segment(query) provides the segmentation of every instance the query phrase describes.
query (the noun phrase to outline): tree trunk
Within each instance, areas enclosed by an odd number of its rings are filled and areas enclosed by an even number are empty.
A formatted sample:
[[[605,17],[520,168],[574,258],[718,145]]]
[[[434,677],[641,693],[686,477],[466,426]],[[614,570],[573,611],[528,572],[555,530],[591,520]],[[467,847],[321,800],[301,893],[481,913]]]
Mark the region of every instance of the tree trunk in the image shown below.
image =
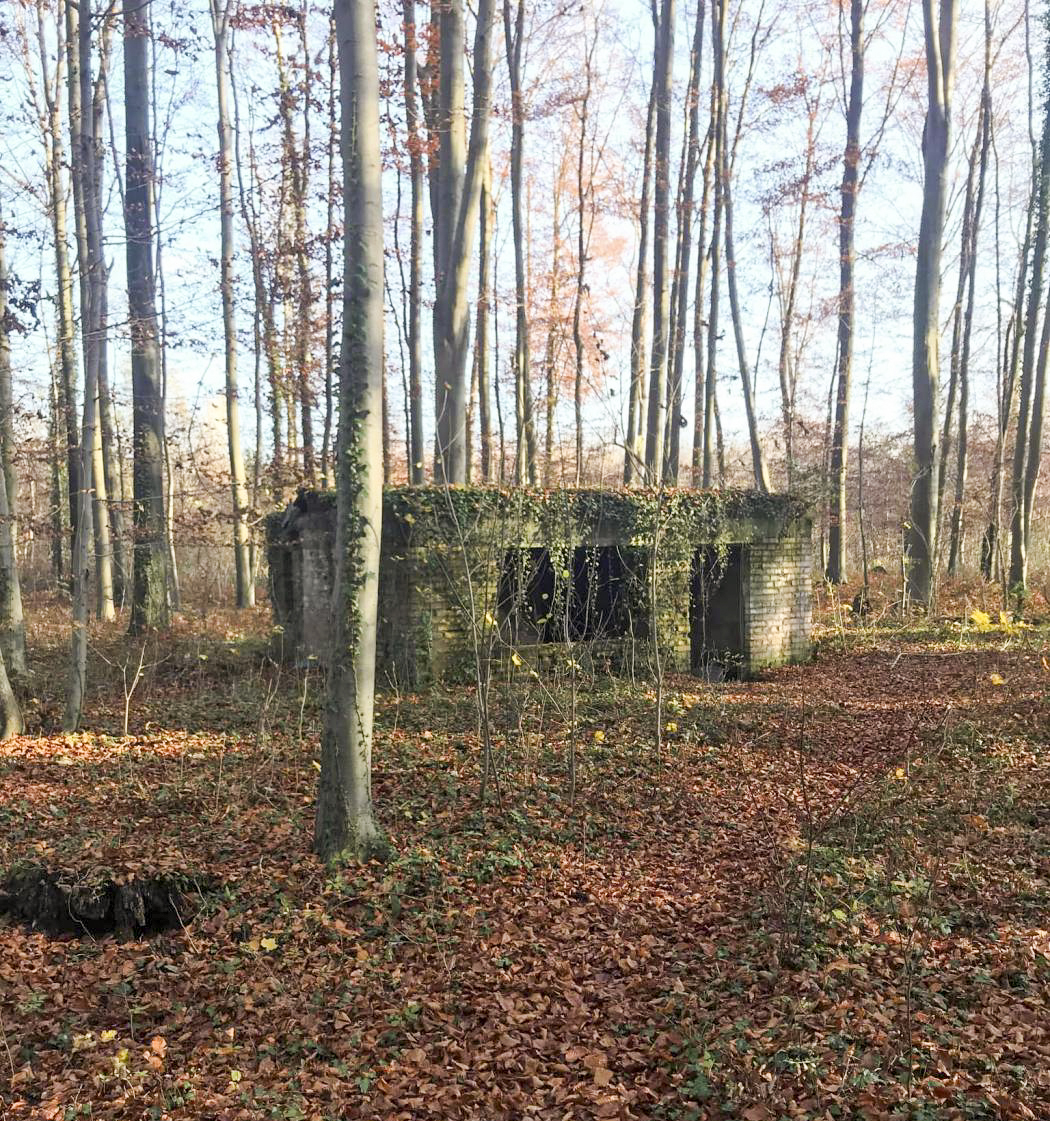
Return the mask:
[[[672,289],[673,326],[671,334],[669,409],[664,471],[666,483],[677,486],[679,476],[682,418],[682,393],[692,240],[693,204],[696,174],[700,159],[699,112],[699,81],[702,62],[705,4],[698,2],[691,56],[690,77],[687,92],[687,123],[678,212],[678,232],[676,252],[676,266]],[[699,252],[702,256],[703,244],[701,239]]]
[[[234,202],[232,176],[234,147],[229,105],[229,31],[232,8],[229,0],[209,0],[213,32],[217,90],[217,124],[219,148],[221,277],[220,282],[223,313],[225,372],[225,392],[232,507],[236,606],[241,609],[253,606],[255,600],[248,525],[248,497],[240,429],[237,372],[237,341],[235,317],[234,268]]]
[[[125,218],[134,423],[133,454],[134,583],[129,633],[140,633],[147,628],[167,626],[169,621],[168,568],[165,516],[164,463],[165,436],[160,364],[158,352],[152,230],[153,163],[150,136],[149,32],[148,27],[149,0],[124,0],[124,47],[126,158]]]
[[[585,55],[584,92],[577,111],[580,127],[576,172],[577,204],[577,264],[572,326],[574,353],[574,421],[575,447],[575,482],[578,487],[582,480],[584,450],[583,445],[583,399],[584,347],[582,333],[583,300],[586,289],[587,238],[585,219],[587,195],[590,187],[585,186],[584,169],[592,83],[592,59],[593,43],[597,41],[597,30],[594,40]]]
[[[436,440],[435,481],[452,484],[465,482],[466,456],[467,365],[469,324],[468,285],[474,232],[481,190],[482,159],[487,146],[491,76],[490,55],[492,0],[479,0],[473,59],[473,100],[469,147],[465,143],[464,85],[462,68],[463,0],[451,0],[440,6],[440,70],[437,117],[439,147],[435,189],[432,193],[435,261],[434,348],[436,395]]]
[[[928,106],[923,140],[924,186],[918,245],[913,320],[914,453],[916,470],[911,493],[911,514],[906,536],[909,587],[912,600],[931,608],[934,598],[938,491],[938,421],[940,273],[946,197],[955,40],[954,31],[955,0],[939,0],[939,11],[934,11],[934,0],[923,0],[924,31],[928,77]]]
[[[984,76],[978,122],[979,158],[976,193],[971,220],[966,262],[968,277],[968,292],[963,322],[962,347],[959,364],[959,426],[954,497],[951,516],[948,567],[949,576],[957,576],[962,568],[964,537],[964,508],[968,470],[969,372],[972,332],[976,295],[977,247],[986,188],[988,164],[991,146],[991,12],[986,0],[985,9],[985,45]]]
[[[624,482],[627,486],[644,476],[644,435],[646,431],[647,384],[645,355],[646,351],[646,330],[649,303],[648,250],[650,219],[650,199],[657,96],[658,90],[657,75],[654,68],[646,119],[641,192],[638,210],[639,220],[639,234],[630,348],[630,375],[627,429],[625,435]]]
[[[94,183],[90,118],[91,92],[91,0],[81,0],[78,7],[65,0],[66,47],[68,54],[68,103],[75,205],[78,213],[78,258],[81,276],[82,304],[81,313],[84,355],[83,421],[79,446],[79,464],[76,476],[81,486],[75,496],[76,512],[71,564],[72,578],[72,623],[68,683],[62,730],[76,731],[82,719],[87,668],[90,543],[92,539],[93,448],[95,439],[99,339],[94,329],[98,318],[97,289],[89,280],[103,263],[93,255],[93,241],[87,234],[87,223],[95,220],[88,197]]]
[[[845,528],[847,520],[847,473],[849,438],[849,412],[855,327],[855,228],[857,197],[859,189],[860,133],[863,103],[864,61],[864,0],[850,0],[851,19],[850,25],[851,73],[846,118],[847,137],[843,162],[839,226],[840,269],[838,311],[838,345],[834,423],[831,445],[827,581],[835,585],[847,579]]]
[[[649,395],[645,462],[647,482],[659,482],[663,468],[667,401],[666,396],[670,297],[668,272],[672,77],[675,9],[674,0],[662,0],[654,58],[654,81],[656,88],[656,124],[653,257],[653,331],[648,390]]]
[[[1037,352],[1037,336],[1043,299],[1043,285],[1050,228],[1050,89],[1044,101],[1042,137],[1038,152],[1035,230],[1031,278],[1024,332],[1023,356],[1021,364],[1018,418],[1012,469],[1012,503],[1009,587],[1019,596],[1026,590],[1031,510],[1041,458],[1042,417],[1045,389],[1046,351],[1050,316],[1045,315]],[[1050,40],[1045,50],[1050,58]]]
[[[510,0],[503,0],[503,15],[506,53],[512,100],[512,119],[510,163],[511,202],[515,268],[515,345],[513,364],[516,395],[517,447],[515,479],[519,483],[536,484],[536,446],[531,375],[523,213],[523,179],[525,109],[521,81],[521,56],[524,39],[525,0],[518,0],[513,20]]]
[[[722,103],[720,118],[723,136],[719,174],[722,180],[722,198],[724,214],[724,239],[728,293],[750,441],[755,486],[764,493],[770,490],[769,476],[760,440],[751,374],[746,352],[741,309],[738,293],[733,228],[731,169],[726,133],[727,111],[725,76],[725,46],[724,42],[725,12],[728,0],[718,0],[720,16],[716,24],[715,81]]]
[[[403,0],[405,47],[404,87],[411,184],[410,261],[408,300],[408,331],[410,439],[409,481],[414,485],[423,484],[425,456],[423,428],[422,390],[421,313],[423,220],[424,181],[423,148],[424,142],[420,129],[418,85],[416,14],[416,0]]]
[[[479,211],[479,251],[475,343],[476,365],[476,386],[480,434],[480,468],[482,481],[489,482],[492,476],[490,399],[491,381],[489,350],[489,316],[491,304],[491,280],[492,228],[494,213],[490,161],[486,157]]]
[[[7,305],[8,283],[5,255],[6,231],[2,212],[0,212],[0,465],[4,474],[0,484],[0,655],[0,738],[7,738],[3,729],[10,717],[5,694],[10,692],[6,669],[19,675],[26,672],[26,636],[18,564],[16,523],[18,482],[14,462],[13,404],[9,314]]]
[[[314,844],[317,853],[328,862],[345,855],[364,860],[382,848],[382,837],[372,811],[371,766],[382,505],[382,405],[384,370],[383,337],[383,224],[379,108],[380,104],[374,0],[335,0],[335,13],[340,62],[342,139],[344,179],[344,258],[343,331],[339,373],[340,402],[336,460],[337,506],[333,608],[334,630],[329,669]]]

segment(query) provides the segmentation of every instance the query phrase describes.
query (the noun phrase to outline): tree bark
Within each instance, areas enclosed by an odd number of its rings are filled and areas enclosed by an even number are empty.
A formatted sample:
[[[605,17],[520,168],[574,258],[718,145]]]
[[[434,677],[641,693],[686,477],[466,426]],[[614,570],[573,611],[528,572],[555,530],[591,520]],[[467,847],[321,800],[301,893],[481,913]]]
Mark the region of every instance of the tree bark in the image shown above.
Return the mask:
[[[0,211],[0,463],[4,476],[0,483],[0,656],[0,738],[4,738],[2,726],[9,720],[8,706],[3,703],[10,686],[7,682],[7,668],[17,675],[26,672],[26,637],[18,562],[16,522],[18,481],[13,458],[14,440],[12,379],[8,301],[8,279],[5,254],[6,231],[3,215]]]
[[[667,412],[667,367],[669,340],[670,293],[668,279],[671,113],[675,7],[674,0],[661,0],[654,65],[654,82],[656,86],[656,116],[653,261],[653,333],[649,376],[647,430],[645,464],[647,482],[658,483],[663,469],[665,428]]]
[[[857,198],[859,190],[860,132],[863,107],[864,71],[864,0],[850,0],[850,46],[851,68],[849,95],[846,113],[847,132],[840,197],[839,236],[840,264],[838,312],[838,344],[834,423],[831,443],[830,470],[831,498],[828,513],[828,560],[826,576],[830,583],[839,584],[847,579],[845,528],[847,520],[847,475],[849,440],[849,412],[855,327],[855,229]]]
[[[421,308],[424,180],[423,149],[424,141],[421,135],[418,84],[416,13],[416,0],[403,0],[405,51],[404,86],[411,189],[410,251],[408,306],[409,409],[410,416],[409,461],[409,482],[418,486],[424,482],[425,447],[423,434]]]
[[[337,510],[333,611],[334,633],[330,659],[314,843],[319,855],[328,862],[345,855],[365,860],[382,847],[382,837],[372,809],[371,768],[382,500],[383,297],[383,224],[379,110],[380,106],[374,0],[335,0],[341,83],[340,91],[344,189],[344,258],[343,331],[339,373],[340,402],[336,460]]]
[[[89,280],[103,262],[94,256],[93,241],[87,234],[87,224],[94,220],[90,199],[84,196],[93,190],[92,157],[93,143],[89,121],[91,100],[91,1],[81,0],[77,8],[67,0],[64,9],[68,63],[68,105],[75,205],[78,212],[78,259],[81,277],[82,304],[81,313],[84,356],[83,414],[77,476],[80,488],[75,496],[76,512],[71,562],[72,580],[72,626],[67,693],[63,721],[63,731],[76,731],[82,719],[87,669],[90,542],[92,537],[93,448],[95,436],[99,337],[94,329],[98,318],[97,289]]]
[[[717,0],[720,16],[716,24],[715,81],[722,103],[720,119],[723,136],[719,174],[722,180],[722,195],[726,273],[731,315],[747,419],[755,485],[762,493],[770,490],[769,474],[761,444],[750,368],[746,353],[742,316],[737,286],[733,223],[731,169],[726,132],[727,118],[727,94],[725,80],[725,47],[724,43],[725,13],[728,0]]]
[[[503,7],[504,36],[512,100],[510,166],[512,228],[515,266],[515,348],[513,358],[517,427],[516,482],[535,484],[537,480],[535,427],[531,381],[531,369],[523,212],[523,178],[525,110],[522,87],[521,56],[524,39],[525,0],[518,0],[513,18],[510,0],[504,0]]]
[[[673,326],[671,332],[671,353],[669,361],[669,403],[664,470],[665,482],[677,486],[679,476],[682,423],[682,394],[692,239],[693,207],[696,174],[700,159],[699,108],[699,79],[702,66],[705,7],[703,0],[698,1],[691,55],[690,76],[686,97],[687,117],[685,148],[681,174],[682,183],[679,195],[676,265],[672,288]],[[702,237],[699,243],[699,255],[703,252]]]
[[[638,210],[639,218],[639,234],[631,331],[629,400],[627,427],[625,436],[624,483],[629,485],[644,476],[647,393],[646,364],[646,335],[649,301],[648,255],[650,220],[650,199],[657,96],[658,88],[657,75],[654,69],[650,90],[646,121],[641,192]]]
[[[233,524],[233,546],[235,566],[235,600],[237,608],[244,609],[255,605],[254,582],[251,567],[248,515],[249,505],[239,419],[234,280],[234,204],[232,174],[234,155],[234,143],[229,104],[229,33],[232,8],[229,0],[210,0],[216,74],[220,194],[220,283],[223,313],[225,372],[225,392]]]
[[[934,596],[938,514],[938,422],[940,273],[947,184],[955,42],[954,28],[955,0],[939,0],[938,11],[934,9],[935,0],[923,0],[924,33],[928,76],[928,105],[923,139],[924,187],[918,246],[913,318],[913,372],[915,476],[912,484],[910,520],[906,535],[909,587],[912,600],[932,609]]]
[[[439,141],[436,183],[432,193],[435,263],[434,346],[436,397],[436,437],[435,480],[440,483],[463,483],[466,476],[467,365],[469,324],[468,285],[474,232],[481,190],[482,158],[487,146],[491,78],[490,57],[493,0],[479,0],[473,59],[473,100],[469,147],[465,142],[464,84],[462,66],[463,0],[450,0],[440,6],[440,71],[436,127]]]
[[[147,628],[167,626],[169,621],[168,562],[165,529],[164,448],[165,441],[153,261],[152,216],[153,165],[149,113],[150,96],[148,42],[148,0],[124,0],[124,47],[126,158],[125,223],[133,398],[133,480],[134,580],[129,633],[140,633]]]

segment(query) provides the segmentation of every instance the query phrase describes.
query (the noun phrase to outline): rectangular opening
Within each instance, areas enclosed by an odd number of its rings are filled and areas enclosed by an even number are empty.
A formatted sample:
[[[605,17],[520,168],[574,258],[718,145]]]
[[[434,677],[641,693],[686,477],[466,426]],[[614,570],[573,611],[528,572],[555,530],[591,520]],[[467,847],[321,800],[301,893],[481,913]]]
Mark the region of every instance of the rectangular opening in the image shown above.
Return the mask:
[[[691,664],[693,672],[711,681],[739,678],[743,673],[744,649],[744,590],[745,548],[739,545],[701,547],[694,554],[692,564],[690,606]]]
[[[569,566],[557,572],[549,550],[545,548],[513,548],[505,552],[499,591],[499,618],[510,642],[518,645],[572,641],[591,641],[629,636],[633,631],[629,587],[633,573],[624,552],[616,546],[582,546],[573,549],[567,560]]]

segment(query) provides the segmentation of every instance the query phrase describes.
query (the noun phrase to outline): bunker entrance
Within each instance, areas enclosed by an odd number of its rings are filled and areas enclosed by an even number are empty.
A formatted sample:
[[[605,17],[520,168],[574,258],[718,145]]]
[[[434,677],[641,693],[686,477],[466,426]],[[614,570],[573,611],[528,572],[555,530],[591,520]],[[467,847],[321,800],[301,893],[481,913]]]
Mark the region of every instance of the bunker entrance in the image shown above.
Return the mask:
[[[567,567],[558,572],[547,548],[516,548],[507,550],[504,557],[499,589],[499,616],[511,642],[522,645],[628,637],[633,633],[630,588],[633,574],[627,551],[614,546],[576,547],[567,559]]]
[[[693,672],[711,681],[740,678],[744,667],[744,578],[746,550],[740,545],[702,547],[694,553],[692,564],[690,607],[691,665]]]

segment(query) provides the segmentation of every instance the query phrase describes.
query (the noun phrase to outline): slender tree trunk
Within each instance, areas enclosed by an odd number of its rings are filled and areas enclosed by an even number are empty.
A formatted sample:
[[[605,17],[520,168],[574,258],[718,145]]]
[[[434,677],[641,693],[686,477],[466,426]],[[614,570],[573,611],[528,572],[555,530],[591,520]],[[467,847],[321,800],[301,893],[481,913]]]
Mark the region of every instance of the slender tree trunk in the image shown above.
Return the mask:
[[[235,566],[235,603],[240,610],[253,606],[255,600],[248,525],[249,505],[240,429],[237,371],[237,340],[235,316],[234,269],[234,202],[232,177],[234,146],[229,104],[229,33],[232,8],[229,0],[210,0],[210,10],[213,32],[217,90],[217,125],[219,148],[220,208],[220,284],[223,312],[225,372],[225,392],[233,524],[233,546]]]
[[[490,401],[491,389],[489,319],[491,296],[491,236],[494,206],[492,194],[491,164],[486,156],[479,212],[479,237],[478,290],[476,314],[475,349],[476,361],[475,366],[480,435],[480,468],[482,480],[488,483],[492,478]]]
[[[671,337],[668,426],[664,472],[666,483],[677,486],[679,475],[682,424],[682,394],[691,253],[695,179],[700,160],[699,107],[699,83],[703,54],[703,33],[705,18],[705,3],[699,0],[691,54],[690,78],[687,91],[687,124],[678,215],[678,235],[676,253],[676,266],[672,289],[673,326]],[[702,256],[703,244],[701,239],[699,252]]]
[[[1050,315],[1043,315],[1043,330],[1039,331],[1050,222],[1050,89],[1044,98],[1042,135],[1037,157],[1037,186],[1035,192],[1035,235],[1032,259],[1032,271],[1024,329],[1023,352],[1020,375],[1018,418],[1012,469],[1012,501],[1009,588],[1019,595],[1026,589],[1031,510],[1041,459],[1042,417],[1045,393],[1046,351],[1050,333]],[[1045,49],[1050,58],[1050,40]]]
[[[670,295],[668,269],[670,191],[671,106],[675,8],[674,0],[661,0],[654,64],[654,81],[657,89],[656,114],[653,265],[653,332],[648,389],[649,393],[645,464],[647,482],[659,482],[663,468],[667,402],[667,367],[669,340]]]
[[[16,703],[14,711],[19,727],[13,734],[6,728],[12,716],[7,700],[10,689],[6,670],[22,675],[26,670],[26,637],[18,562],[16,521],[18,481],[13,458],[14,442],[12,378],[8,302],[8,279],[5,256],[6,228],[0,211],[0,466],[4,475],[0,482],[0,655],[0,739],[21,731],[21,722]]]
[[[169,623],[168,566],[165,514],[164,459],[165,436],[154,279],[151,194],[153,187],[153,162],[150,135],[150,105],[148,21],[149,0],[124,0],[124,61],[126,142],[127,146],[125,216],[134,421],[133,451],[134,579],[130,634]]]
[[[411,188],[410,259],[408,301],[409,419],[409,482],[416,486],[424,482],[425,451],[423,430],[421,305],[424,181],[423,148],[419,112],[416,15],[416,0],[403,0],[405,47],[404,87]]]
[[[516,335],[513,362],[516,397],[517,438],[516,479],[518,483],[536,483],[536,447],[532,392],[523,213],[523,177],[525,108],[522,89],[521,56],[524,39],[525,0],[517,0],[516,9],[512,16],[511,0],[503,0],[504,35],[512,102],[512,121],[510,161],[511,202],[515,268]]]
[[[928,105],[923,142],[924,168],[924,191],[918,243],[913,322],[914,451],[916,471],[911,494],[911,515],[906,537],[909,562],[908,574],[911,600],[932,608],[935,585],[938,477],[938,422],[940,270],[946,198],[955,39],[954,32],[955,0],[939,0],[939,11],[934,11],[935,0],[922,0],[928,76]]]
[[[586,289],[587,240],[585,218],[587,197],[589,186],[585,184],[585,159],[592,81],[592,47],[585,55],[584,91],[577,111],[580,127],[576,174],[577,202],[577,264],[572,326],[574,353],[575,482],[578,487],[582,480],[584,451],[583,446],[583,381],[585,358],[582,331],[583,300]]]
[[[731,170],[727,141],[724,134],[721,153],[722,163],[719,173],[722,179],[722,196],[724,215],[724,235],[727,283],[733,327],[747,419],[755,484],[760,491],[768,492],[770,488],[769,475],[761,445],[751,373],[746,353],[743,325],[736,275],[736,265],[733,229]],[[724,41],[725,11],[728,0],[717,0],[721,13],[716,25],[715,80],[723,106],[720,115],[723,134],[726,128],[725,48]]]
[[[441,48],[437,120],[439,144],[436,187],[431,199],[436,205],[434,215],[435,274],[434,341],[436,395],[436,443],[435,480],[443,484],[465,482],[466,458],[467,365],[469,324],[468,285],[474,232],[481,190],[482,158],[487,146],[491,76],[490,49],[492,22],[492,0],[479,0],[473,59],[473,100],[469,147],[465,139],[464,85],[462,68],[463,0],[450,0],[440,6],[439,19]]]
[[[334,632],[330,658],[315,832],[315,849],[328,862],[345,855],[365,860],[383,846],[372,808],[371,765],[382,502],[383,296],[383,227],[379,108],[380,104],[374,0],[335,0],[335,11],[340,63],[345,226],[343,335],[340,359],[340,406],[336,463],[337,497],[334,597]]]
[[[864,61],[864,0],[850,0],[851,19],[850,25],[851,71],[846,118],[847,133],[840,196],[839,239],[840,261],[838,314],[838,345],[834,423],[831,444],[830,470],[831,480],[828,516],[828,561],[826,576],[830,583],[843,583],[847,578],[845,528],[847,520],[847,475],[849,436],[849,412],[855,327],[855,229],[857,198],[859,189],[860,133],[863,104]]]
[[[709,252],[711,274],[710,295],[710,307],[707,330],[707,350],[704,383],[702,484],[705,489],[714,486],[716,434],[719,419],[717,407],[717,359],[719,332],[722,237],[724,198],[721,169],[725,138],[724,119],[725,107],[717,83],[712,84],[712,123],[713,135],[710,142],[714,153],[714,199],[711,242]],[[718,38],[718,52],[723,52],[725,6],[717,2],[712,6],[712,24],[714,29],[716,19],[721,23],[722,33]],[[725,477],[721,467],[722,455],[719,451],[719,479]],[[721,437],[719,432],[717,443],[721,449]]]
[[[631,330],[629,399],[627,427],[625,438],[624,483],[629,485],[644,476],[644,446],[647,429],[646,417],[647,395],[646,362],[646,340],[649,297],[648,250],[650,222],[650,199],[658,85],[657,76],[654,68],[646,120],[641,192],[638,210],[639,220],[639,236]]]
[[[64,10],[68,59],[68,103],[75,205],[77,210],[78,248],[82,297],[81,315],[84,355],[83,421],[79,446],[75,527],[71,559],[72,583],[72,621],[68,684],[62,729],[74,732],[81,723],[86,687],[88,636],[90,543],[92,539],[93,446],[96,423],[98,337],[94,328],[98,319],[97,288],[89,279],[103,263],[92,255],[92,240],[87,234],[87,223],[94,220],[87,195],[93,190],[94,178],[92,167],[93,141],[90,133],[91,79],[91,0],[81,0],[76,8],[67,0]]]
[[[976,193],[971,222],[966,262],[968,277],[967,300],[963,319],[962,346],[959,364],[959,426],[954,497],[951,515],[948,566],[949,575],[957,576],[962,568],[965,529],[964,509],[968,469],[969,433],[969,373],[972,333],[976,296],[977,246],[983,209],[991,144],[991,16],[989,4],[985,2],[985,61],[978,130],[979,154]]]
[[[707,244],[707,222],[710,205],[711,181],[715,146],[714,133],[715,122],[712,115],[705,140],[706,150],[702,180],[699,227],[697,237],[697,272],[694,296],[693,325],[694,372],[694,417],[691,462],[691,478],[694,486],[702,483],[705,439],[706,389],[706,356],[705,329],[708,325],[704,317],[704,299],[707,283],[708,264],[710,256]]]

